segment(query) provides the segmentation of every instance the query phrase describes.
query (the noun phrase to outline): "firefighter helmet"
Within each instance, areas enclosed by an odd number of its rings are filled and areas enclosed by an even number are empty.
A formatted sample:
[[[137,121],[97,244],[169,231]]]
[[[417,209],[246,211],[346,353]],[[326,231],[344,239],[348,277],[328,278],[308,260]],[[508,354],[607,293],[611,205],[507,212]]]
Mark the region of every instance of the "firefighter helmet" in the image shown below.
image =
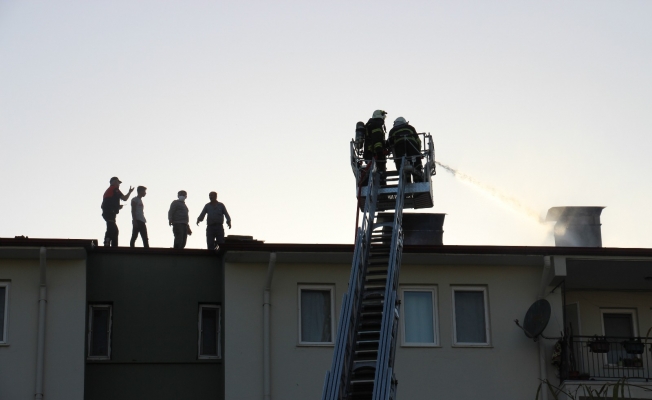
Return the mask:
[[[384,120],[387,114],[387,112],[383,110],[377,110],[373,112],[372,118],[381,118]]]
[[[394,128],[395,127],[400,125],[409,123],[406,119],[402,117],[397,117],[393,124]]]

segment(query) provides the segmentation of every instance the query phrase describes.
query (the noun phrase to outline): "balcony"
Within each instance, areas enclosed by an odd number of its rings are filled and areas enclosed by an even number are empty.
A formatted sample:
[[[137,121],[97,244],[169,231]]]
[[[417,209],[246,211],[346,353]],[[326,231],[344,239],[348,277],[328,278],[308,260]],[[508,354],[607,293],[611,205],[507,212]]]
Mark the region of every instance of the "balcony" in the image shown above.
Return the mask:
[[[642,381],[648,382],[652,376],[651,370],[652,364],[652,340],[640,337],[571,336],[562,352],[562,363],[560,369],[560,376],[564,381],[569,380],[614,381],[622,379]]]

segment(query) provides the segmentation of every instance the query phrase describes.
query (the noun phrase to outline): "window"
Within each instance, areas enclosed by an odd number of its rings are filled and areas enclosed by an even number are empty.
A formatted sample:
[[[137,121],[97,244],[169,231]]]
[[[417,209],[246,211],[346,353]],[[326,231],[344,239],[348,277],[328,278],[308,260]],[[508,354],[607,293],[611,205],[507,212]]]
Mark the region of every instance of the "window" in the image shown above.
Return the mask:
[[[7,344],[7,329],[8,309],[9,287],[9,282],[0,282],[0,344]]]
[[[299,343],[310,345],[329,345],[333,344],[333,311],[334,307],[333,300],[333,286],[315,286],[301,285],[299,288]]]
[[[463,346],[490,346],[489,317],[487,303],[487,291],[486,287],[461,287],[453,287],[453,344]]]
[[[617,365],[622,364],[623,362],[637,357],[626,352],[622,344],[622,342],[627,340],[636,336],[635,314],[635,310],[617,309],[601,309],[604,335],[610,343],[609,351],[606,354],[606,364]]]
[[[436,287],[415,287],[401,289],[403,315],[401,319],[402,321],[402,346],[439,346],[438,327],[437,306]]]
[[[112,318],[112,305],[108,304],[93,304],[89,306],[89,317],[88,322],[89,326],[88,339],[88,359],[101,360],[110,359],[111,353],[111,340]]]
[[[221,356],[220,333],[221,322],[221,310],[219,305],[200,305],[199,309],[198,324],[199,330],[198,349],[198,355],[200,359],[219,359]]]

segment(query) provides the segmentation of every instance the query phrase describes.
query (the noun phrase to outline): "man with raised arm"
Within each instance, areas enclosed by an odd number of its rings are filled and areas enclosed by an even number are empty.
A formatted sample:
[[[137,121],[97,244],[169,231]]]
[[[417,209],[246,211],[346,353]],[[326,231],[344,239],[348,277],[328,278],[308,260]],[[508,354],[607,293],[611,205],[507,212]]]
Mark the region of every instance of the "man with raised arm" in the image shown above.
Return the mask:
[[[110,186],[104,193],[101,207],[102,209],[102,215],[107,225],[104,241],[104,246],[118,247],[118,239],[119,231],[116,222],[116,217],[123,205],[120,204],[120,200],[127,201],[134,188],[131,187],[126,195],[121,192],[119,188],[122,182],[116,177],[112,177],[110,180]]]
[[[217,192],[210,192],[209,195],[210,202],[205,205],[201,213],[197,219],[197,226],[208,214],[206,231],[207,249],[211,250],[215,250],[217,246],[224,243],[224,231],[223,227],[224,217],[226,217],[226,221],[230,230],[231,228],[231,219],[223,203],[217,201]]]

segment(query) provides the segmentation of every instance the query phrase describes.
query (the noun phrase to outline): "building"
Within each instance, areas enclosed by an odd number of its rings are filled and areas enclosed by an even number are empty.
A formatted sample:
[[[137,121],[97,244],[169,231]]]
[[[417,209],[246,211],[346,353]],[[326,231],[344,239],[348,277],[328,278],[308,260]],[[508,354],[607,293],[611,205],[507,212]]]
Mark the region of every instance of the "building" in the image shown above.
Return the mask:
[[[34,394],[38,329],[39,247],[46,246],[48,293],[44,389],[48,398],[123,399],[209,398],[235,400],[320,398],[326,371],[330,368],[342,297],[347,290],[353,254],[353,245],[267,244],[252,240],[230,241],[217,252],[198,250],[101,248],[88,241],[48,241],[13,239],[0,241],[0,290],[8,310],[2,320],[8,342],[0,347],[0,398],[20,398]],[[652,373],[649,335],[652,327],[652,249],[603,248],[594,235],[590,246],[562,247],[458,246],[435,244],[405,244],[399,286],[402,313],[395,362],[399,398],[512,399],[533,398],[542,379],[570,392],[587,385],[597,388],[625,377],[638,386],[631,388],[634,398],[652,398],[647,381]],[[551,317],[539,341],[530,340],[514,320],[522,321],[531,304],[543,297],[551,306]],[[583,212],[558,210],[556,216],[572,229],[556,229],[558,235],[581,232],[574,244],[585,244],[576,216],[586,218]],[[592,213],[590,228],[595,234],[596,217]],[[567,340],[557,343],[562,334]]]
[[[46,240],[17,238],[13,239],[0,239],[0,399],[10,399],[43,398],[43,393],[47,393],[47,399],[58,400],[82,400],[84,396],[86,293],[86,267],[87,251],[96,245],[97,241],[85,240],[50,239]]]
[[[87,295],[86,304],[88,317],[85,332],[88,339],[85,348],[86,369],[85,380],[85,400],[113,399],[224,399],[224,364],[222,328],[224,324],[223,272],[217,253],[204,250],[105,248],[99,247],[91,252],[88,260]]]

